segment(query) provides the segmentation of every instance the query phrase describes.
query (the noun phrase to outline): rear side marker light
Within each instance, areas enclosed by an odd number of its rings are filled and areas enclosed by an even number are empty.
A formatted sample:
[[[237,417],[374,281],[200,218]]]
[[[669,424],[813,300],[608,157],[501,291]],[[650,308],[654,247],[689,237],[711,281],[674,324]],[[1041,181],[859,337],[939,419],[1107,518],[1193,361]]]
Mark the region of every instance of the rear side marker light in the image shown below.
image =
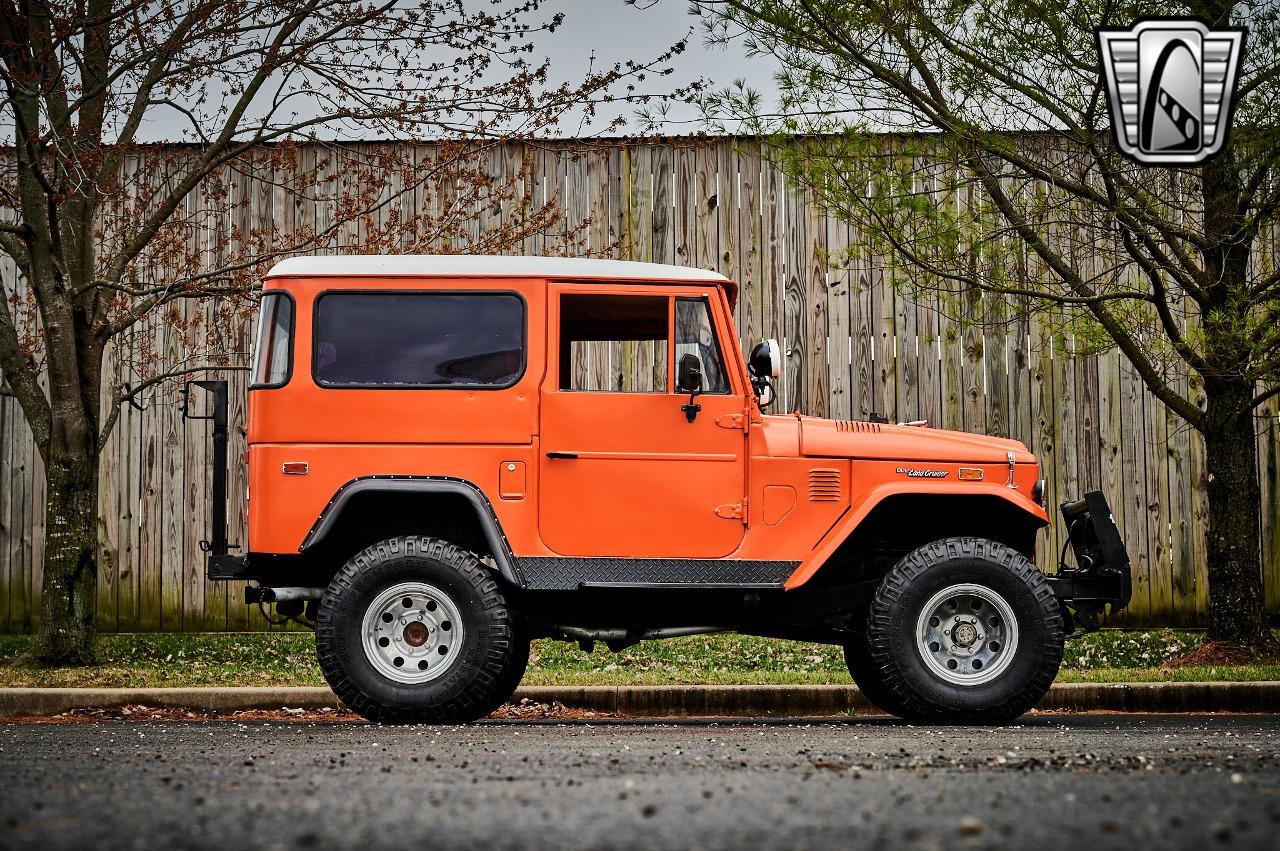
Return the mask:
[[[309,467],[308,462],[284,462],[282,465],[282,473],[292,475],[307,475]]]
[[[977,468],[970,468],[960,467],[958,473],[958,479],[964,481],[981,481],[984,477],[984,470]]]

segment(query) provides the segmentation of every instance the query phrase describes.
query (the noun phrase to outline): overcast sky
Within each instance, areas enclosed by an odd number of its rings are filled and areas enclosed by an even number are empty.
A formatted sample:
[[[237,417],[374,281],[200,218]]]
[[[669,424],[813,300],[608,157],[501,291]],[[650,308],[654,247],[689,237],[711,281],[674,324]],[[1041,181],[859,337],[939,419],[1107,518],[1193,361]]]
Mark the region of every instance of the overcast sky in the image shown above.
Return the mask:
[[[741,77],[769,98],[776,90],[771,79],[777,65],[769,58],[747,58],[740,48],[706,47],[696,18],[689,15],[686,0],[656,0],[651,7],[642,9],[619,0],[548,0],[544,9],[549,15],[561,10],[566,16],[565,26],[552,35],[540,39],[535,53],[551,58],[553,79],[571,79],[584,73],[595,49],[597,61],[607,65],[629,59],[640,60],[658,55],[693,28],[687,51],[675,59],[675,81],[681,84],[699,78],[705,78],[712,88],[723,88]],[[693,132],[699,129],[695,109],[672,107],[668,132]]]
[[[553,85],[581,80],[593,66],[599,70],[627,60],[650,62],[686,36],[687,49],[672,60],[673,76],[648,78],[649,92],[665,92],[702,78],[712,90],[729,86],[739,78],[771,100],[777,91],[772,79],[777,65],[771,58],[748,58],[740,47],[706,47],[698,19],[688,13],[687,0],[639,0],[640,9],[621,0],[544,0],[541,10],[525,19],[530,23],[551,18],[559,11],[565,14],[564,24],[553,33],[536,35],[531,60],[547,57],[551,63],[549,82]],[[151,109],[138,133],[139,142],[190,141],[187,121],[170,109]],[[636,106],[618,105],[611,112],[601,111],[593,125],[582,126],[580,113],[567,115],[555,135],[567,138],[604,133],[611,119],[621,114],[628,122],[622,133],[638,132],[643,129],[635,117]],[[704,129],[695,106],[674,104],[667,114],[669,121],[660,130],[670,134],[694,133]],[[12,144],[12,115],[6,110],[0,113],[0,144]],[[317,131],[323,136],[346,138],[350,134],[330,128]],[[480,10],[491,0],[463,0],[469,8]]]
[[[565,14],[564,24],[553,33],[536,35],[532,59],[546,57],[551,61],[549,80],[552,85],[583,79],[593,65],[597,70],[630,60],[648,63],[689,34],[686,51],[673,59],[674,74],[669,77],[649,77],[650,91],[667,91],[702,78],[711,88],[722,88],[741,78],[763,93],[775,92],[771,77],[776,64],[765,58],[748,59],[742,50],[705,46],[697,18],[689,15],[686,0],[640,0],[641,9],[618,0],[546,0],[537,14],[525,18],[530,23],[552,18],[558,11]],[[612,117],[620,115],[629,121],[622,133],[638,132],[642,129],[635,119],[636,106],[619,105],[611,112],[601,111],[593,125],[582,127],[581,114],[568,114],[555,135],[567,138],[604,133]],[[186,122],[170,110],[152,110],[139,134],[142,141],[181,141]],[[704,129],[695,106],[672,105],[662,131],[672,134],[692,133]],[[316,131],[322,136],[347,138],[350,134],[329,128]],[[479,10],[489,5],[490,0],[464,0],[469,8]],[[0,128],[5,139],[10,138],[11,128]]]

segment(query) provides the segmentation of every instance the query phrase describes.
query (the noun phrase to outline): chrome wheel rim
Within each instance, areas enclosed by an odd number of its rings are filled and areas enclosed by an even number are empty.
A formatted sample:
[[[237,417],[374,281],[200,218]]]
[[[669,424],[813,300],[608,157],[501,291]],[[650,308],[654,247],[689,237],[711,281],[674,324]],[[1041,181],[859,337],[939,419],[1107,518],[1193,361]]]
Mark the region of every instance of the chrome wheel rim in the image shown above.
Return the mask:
[[[398,683],[419,684],[431,681],[445,674],[460,655],[464,632],[459,610],[449,596],[436,587],[420,582],[403,582],[387,588],[376,597],[366,610],[361,624],[365,656],[378,673]]]
[[[1016,657],[1019,637],[1018,624],[1011,607],[1005,599],[990,588],[972,583],[961,583],[944,588],[931,597],[922,609],[916,625],[916,640],[918,652],[932,674],[953,685],[973,686],[989,682],[1000,676]]]

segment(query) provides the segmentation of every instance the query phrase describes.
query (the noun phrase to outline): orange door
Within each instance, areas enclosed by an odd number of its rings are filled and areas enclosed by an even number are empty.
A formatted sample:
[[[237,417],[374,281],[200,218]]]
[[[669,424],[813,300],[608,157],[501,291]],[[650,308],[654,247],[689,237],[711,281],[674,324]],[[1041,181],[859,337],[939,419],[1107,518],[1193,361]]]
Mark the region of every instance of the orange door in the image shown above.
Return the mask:
[[[716,558],[733,553],[744,535],[745,433],[738,427],[728,427],[744,413],[744,399],[717,346],[719,320],[707,295],[677,299],[664,292],[637,287],[598,289],[568,285],[551,287],[549,302],[549,367],[541,394],[539,512],[540,535],[549,549],[566,556],[653,558]],[[673,362],[690,350],[702,357],[705,392],[695,399],[702,409],[691,424],[682,408],[689,398],[674,391]]]

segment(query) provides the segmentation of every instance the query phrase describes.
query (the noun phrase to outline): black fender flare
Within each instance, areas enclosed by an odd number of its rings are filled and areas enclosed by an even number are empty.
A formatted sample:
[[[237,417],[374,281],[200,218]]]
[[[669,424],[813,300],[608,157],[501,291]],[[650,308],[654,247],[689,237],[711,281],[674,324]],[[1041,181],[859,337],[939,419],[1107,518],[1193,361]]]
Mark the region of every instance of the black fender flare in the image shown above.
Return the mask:
[[[445,494],[463,497],[471,504],[498,568],[499,575],[509,584],[518,588],[526,586],[523,577],[506,536],[488,498],[476,484],[461,478],[434,476],[367,476],[350,480],[339,488],[321,513],[299,547],[299,552],[304,553],[316,546],[333,532],[347,504],[357,495],[367,493]]]

